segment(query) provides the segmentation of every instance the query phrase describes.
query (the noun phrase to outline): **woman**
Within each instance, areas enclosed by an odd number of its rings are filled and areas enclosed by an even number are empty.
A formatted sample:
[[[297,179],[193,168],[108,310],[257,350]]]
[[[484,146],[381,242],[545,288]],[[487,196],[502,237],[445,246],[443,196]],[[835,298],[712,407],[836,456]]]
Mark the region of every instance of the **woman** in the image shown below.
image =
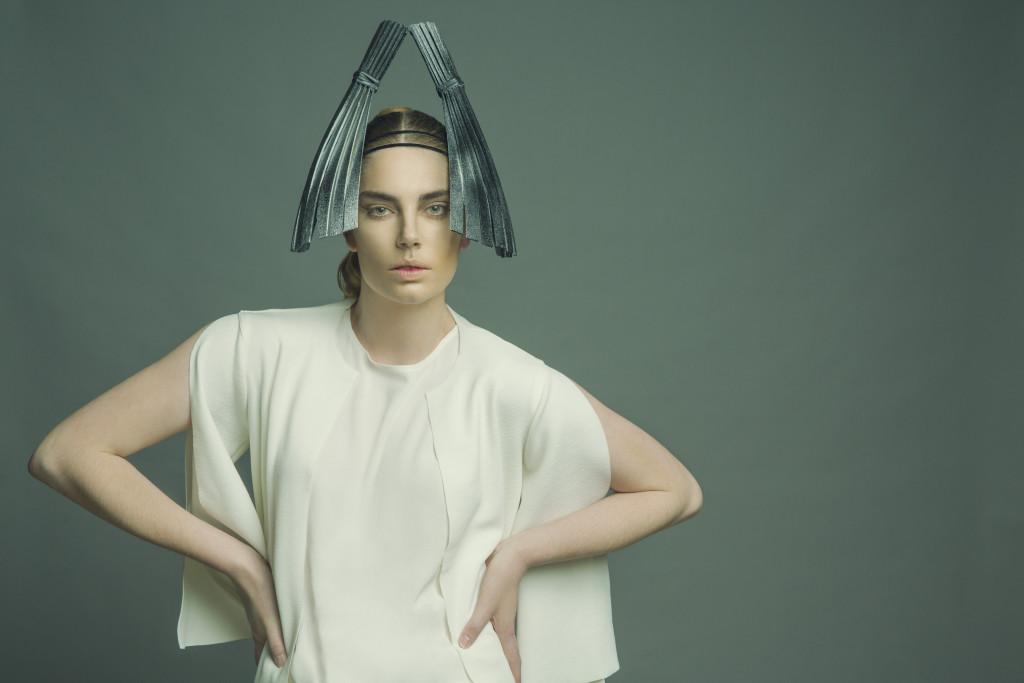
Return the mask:
[[[603,555],[698,513],[701,491],[690,473],[654,439],[540,362],[456,315],[444,298],[468,239],[449,229],[449,178],[444,126],[425,114],[401,108],[382,112],[368,125],[360,181],[358,228],[344,233],[350,252],[338,270],[346,300],[323,307],[239,313],[206,326],[165,357],[79,409],[45,437],[28,463],[31,474],[107,521],[188,558],[179,635],[184,645],[252,635],[259,664],[256,680],[329,681],[589,681],[615,671],[614,653],[595,657],[573,649],[574,637],[592,647],[589,624],[611,616],[598,596],[607,577]],[[126,460],[138,450],[189,429],[189,513],[161,492]],[[251,450],[255,500],[250,500],[231,465],[247,447]],[[584,616],[565,614],[564,603]]]

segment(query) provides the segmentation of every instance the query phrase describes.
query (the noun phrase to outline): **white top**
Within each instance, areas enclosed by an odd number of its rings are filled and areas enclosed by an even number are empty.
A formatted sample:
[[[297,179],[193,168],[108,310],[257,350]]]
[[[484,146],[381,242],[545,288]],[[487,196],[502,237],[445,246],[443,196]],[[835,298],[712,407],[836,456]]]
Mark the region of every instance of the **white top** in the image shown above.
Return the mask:
[[[318,604],[333,605],[331,620],[374,637],[375,657],[401,658],[408,640],[395,619],[381,632],[373,610],[344,616],[346,600],[373,600],[362,592],[380,593],[381,580],[364,567],[344,565],[345,581],[313,579],[339,567],[316,546],[322,530],[331,531],[318,512],[321,458],[336,454],[338,416],[363,409],[356,398],[368,369],[352,359],[347,313],[351,300],[316,307],[243,312],[218,319],[202,332],[192,352],[190,372],[191,426],[186,439],[186,509],[246,542],[267,558],[273,572],[288,660],[283,670],[274,665],[265,647],[255,672],[256,683],[286,683],[293,668],[297,683],[335,683],[317,673],[317,646],[311,635],[320,618]],[[457,323],[456,335],[428,364],[441,363],[446,350],[458,350],[450,371],[431,386],[421,383],[430,438],[446,514],[447,535],[436,580],[443,602],[443,627],[439,627],[437,594],[424,587],[422,594],[436,599],[418,615],[405,614],[405,619],[432,619],[440,644],[435,653],[455,652],[471,683],[508,683],[510,674],[497,636],[488,623],[471,647],[448,649],[472,614],[487,558],[501,539],[563,516],[603,498],[610,481],[609,455],[600,420],[580,390],[567,378],[521,350],[450,311]],[[524,683],[586,683],[609,675],[617,669],[606,556],[597,556],[529,568],[521,580],[516,626]],[[178,636],[181,647],[252,637],[246,616],[224,576],[186,557]],[[377,569],[410,585],[438,568],[424,553],[410,569],[400,566],[410,558],[391,549]],[[388,504],[369,502],[390,526],[427,523],[399,496]],[[253,491],[251,498],[234,462],[249,449]],[[436,490],[420,492],[424,506],[437,501]],[[413,461],[424,451],[417,446],[398,455]],[[431,681],[426,670],[411,680]],[[351,497],[336,503],[355,505]]]
[[[341,326],[341,353],[358,375],[345,406],[339,413],[314,468],[309,508],[307,618],[304,623],[305,655],[290,672],[297,681],[443,681],[447,683],[470,682],[446,627],[445,604],[438,577],[449,534],[443,487],[430,432],[425,393],[448,375],[458,355],[458,327],[454,327],[423,361],[409,365],[387,365],[374,362],[352,331],[349,309],[344,311]],[[495,666],[509,668],[503,657]]]

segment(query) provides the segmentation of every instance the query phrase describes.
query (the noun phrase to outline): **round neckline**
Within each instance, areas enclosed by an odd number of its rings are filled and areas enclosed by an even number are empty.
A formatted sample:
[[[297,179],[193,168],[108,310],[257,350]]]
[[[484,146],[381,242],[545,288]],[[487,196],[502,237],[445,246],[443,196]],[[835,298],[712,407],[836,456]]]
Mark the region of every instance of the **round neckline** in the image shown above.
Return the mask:
[[[422,360],[411,364],[392,364],[380,363],[372,359],[371,355],[358,338],[352,325],[351,308],[345,310],[345,322],[355,347],[359,349],[362,356],[370,367],[381,370],[399,373],[412,373],[429,364],[453,338],[458,336],[459,332],[458,320],[446,334]]]

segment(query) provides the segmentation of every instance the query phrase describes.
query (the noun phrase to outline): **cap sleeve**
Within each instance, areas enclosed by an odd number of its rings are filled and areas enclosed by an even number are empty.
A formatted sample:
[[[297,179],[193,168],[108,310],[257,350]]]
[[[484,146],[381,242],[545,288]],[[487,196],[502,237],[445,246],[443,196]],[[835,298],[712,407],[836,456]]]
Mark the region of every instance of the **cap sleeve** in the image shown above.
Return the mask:
[[[517,637],[522,659],[522,680],[550,683],[601,679],[618,669],[611,615],[610,588],[606,555],[535,566],[527,571],[521,583],[517,617]],[[608,446],[599,417],[578,387],[561,373],[545,366],[540,400],[524,446],[522,498],[512,533],[557,519],[604,498],[610,486],[610,462]]]
[[[247,450],[249,443],[249,426],[247,396],[246,346],[242,331],[242,317],[240,313],[221,318],[210,324],[199,336],[191,353],[189,382],[191,425],[186,437],[186,508],[194,515],[250,544],[265,556],[264,537],[259,517],[235,463]],[[229,641],[249,637],[251,633],[245,614],[226,576],[191,558],[185,558],[182,604],[178,625],[179,647]]]

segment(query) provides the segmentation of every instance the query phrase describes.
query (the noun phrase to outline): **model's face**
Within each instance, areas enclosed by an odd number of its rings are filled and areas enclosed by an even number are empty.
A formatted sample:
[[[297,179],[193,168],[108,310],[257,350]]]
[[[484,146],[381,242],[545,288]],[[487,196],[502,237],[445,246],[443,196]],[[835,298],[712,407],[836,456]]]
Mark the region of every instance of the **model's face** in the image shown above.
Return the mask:
[[[417,147],[397,146],[372,152],[363,159],[360,187],[358,229],[344,233],[349,249],[358,253],[363,289],[397,303],[418,304],[442,295],[455,274],[460,250],[468,246],[469,240],[449,228],[449,181],[447,157],[441,153]]]

